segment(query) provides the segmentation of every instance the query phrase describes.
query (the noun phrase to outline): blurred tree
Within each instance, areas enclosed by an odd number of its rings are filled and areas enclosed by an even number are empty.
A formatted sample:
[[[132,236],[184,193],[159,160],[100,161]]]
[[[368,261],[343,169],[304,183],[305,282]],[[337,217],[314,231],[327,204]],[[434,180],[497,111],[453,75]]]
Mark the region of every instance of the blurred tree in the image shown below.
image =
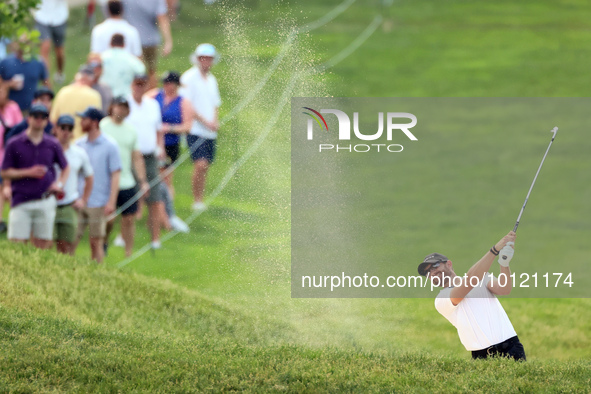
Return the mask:
[[[31,9],[36,7],[41,0],[2,0],[0,3],[0,37],[10,38],[14,38],[30,31],[28,27],[31,16]]]

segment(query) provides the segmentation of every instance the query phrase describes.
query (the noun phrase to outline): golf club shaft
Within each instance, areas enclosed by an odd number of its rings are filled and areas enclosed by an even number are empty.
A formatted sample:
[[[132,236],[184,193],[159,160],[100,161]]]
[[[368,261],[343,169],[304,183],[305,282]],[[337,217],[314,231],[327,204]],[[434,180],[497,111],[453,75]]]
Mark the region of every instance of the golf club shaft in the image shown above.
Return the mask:
[[[552,144],[559,128],[555,127],[551,131],[553,134],[552,138],[544,155],[531,185],[526,197],[523,205],[520,212],[515,225],[513,231],[516,232],[522,215],[528,201],[530,195],[543,164]]]

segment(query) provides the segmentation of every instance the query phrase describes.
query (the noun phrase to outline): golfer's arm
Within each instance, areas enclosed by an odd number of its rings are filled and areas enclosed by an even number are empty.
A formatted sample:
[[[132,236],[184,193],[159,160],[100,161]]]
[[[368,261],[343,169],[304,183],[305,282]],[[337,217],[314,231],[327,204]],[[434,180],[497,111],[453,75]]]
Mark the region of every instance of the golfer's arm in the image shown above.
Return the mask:
[[[473,286],[471,286],[472,281],[470,279],[475,276],[480,280],[484,277],[485,274],[489,271],[492,264],[496,256],[489,250],[482,258],[469,269],[465,276],[466,278],[462,282],[462,286],[456,287],[453,288],[450,294],[450,298],[453,304],[456,305],[472,290]]]
[[[488,289],[493,293],[497,295],[508,295],[512,292],[512,287],[511,272],[510,267],[505,267],[501,266],[500,273],[501,275],[505,275],[506,280],[501,281],[506,285],[501,287],[500,282],[497,278],[493,278],[487,285]]]

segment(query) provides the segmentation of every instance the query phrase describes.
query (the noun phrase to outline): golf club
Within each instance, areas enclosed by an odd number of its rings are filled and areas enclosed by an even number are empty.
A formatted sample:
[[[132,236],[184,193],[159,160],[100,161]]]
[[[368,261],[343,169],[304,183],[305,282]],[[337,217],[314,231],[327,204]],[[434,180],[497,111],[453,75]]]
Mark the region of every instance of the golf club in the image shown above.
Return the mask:
[[[520,212],[515,225],[513,231],[516,232],[522,215],[528,201],[530,195],[543,164],[557,133],[559,127],[554,127],[551,131],[553,134],[552,138],[544,155],[528,192],[523,205]]]

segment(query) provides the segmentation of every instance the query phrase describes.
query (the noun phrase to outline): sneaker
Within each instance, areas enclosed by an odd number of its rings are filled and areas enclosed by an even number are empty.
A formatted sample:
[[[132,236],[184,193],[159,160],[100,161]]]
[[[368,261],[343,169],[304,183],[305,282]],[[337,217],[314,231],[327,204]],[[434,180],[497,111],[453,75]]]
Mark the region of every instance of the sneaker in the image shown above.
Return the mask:
[[[65,74],[56,72],[53,77],[54,82],[59,85],[63,84],[65,81]]]
[[[204,211],[208,208],[207,207],[204,203],[200,201],[198,203],[197,201],[193,203],[192,208],[193,211],[200,212]]]
[[[6,222],[2,221],[0,221],[0,233],[3,233],[7,231],[7,226]],[[179,231],[181,230],[176,230]],[[186,224],[185,225],[186,227]]]
[[[113,242],[113,246],[118,247],[125,247],[125,242],[123,239],[121,234],[118,234],[116,238],[115,238]]]
[[[151,244],[151,248],[157,250],[155,249],[160,249],[161,247],[161,243],[158,239],[158,241],[152,241]]]
[[[189,233],[190,229],[188,225],[181,219],[177,216],[173,216],[169,219],[172,229],[175,231],[183,233]]]

